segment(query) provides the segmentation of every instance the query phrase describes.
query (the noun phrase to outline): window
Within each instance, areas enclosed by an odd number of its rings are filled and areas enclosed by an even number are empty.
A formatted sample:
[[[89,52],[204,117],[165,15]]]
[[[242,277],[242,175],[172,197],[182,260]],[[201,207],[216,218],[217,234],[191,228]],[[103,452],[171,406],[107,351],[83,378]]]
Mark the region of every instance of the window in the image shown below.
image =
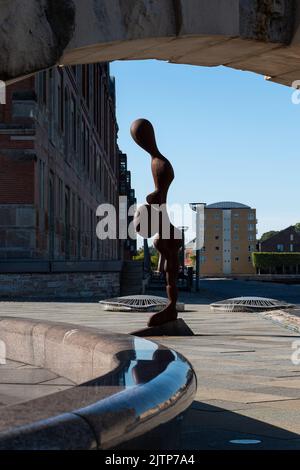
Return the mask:
[[[248,262],[251,262],[252,261],[251,256],[248,256]]]
[[[294,245],[292,244],[290,244],[290,252],[293,252],[294,250]]]
[[[72,223],[75,227],[76,223],[76,197],[74,192],[70,193],[72,194]]]
[[[68,88],[65,88],[64,99],[64,131],[65,137],[64,135],[65,147],[65,158],[68,159],[69,146],[70,138],[70,119],[69,98],[69,93],[67,89]]]
[[[239,240],[239,235],[237,234],[234,235],[234,240],[237,240],[235,241]]]
[[[216,246],[215,249],[217,251],[219,251],[219,246]]]
[[[218,255],[216,258],[215,256],[215,261],[218,262],[220,261],[220,257]]]
[[[40,204],[40,208],[43,209],[44,209],[45,205],[45,163],[41,160],[39,160],[39,184]]]
[[[215,239],[218,240],[219,238],[218,234],[216,237],[215,235]]]
[[[233,213],[233,217],[238,218],[239,217],[239,213]]]
[[[97,162],[96,151],[96,147],[95,143],[93,143],[92,152],[92,157],[93,177],[95,184],[97,181]]]
[[[220,218],[220,214],[215,214],[214,217],[215,220],[219,220]]]
[[[96,174],[97,184],[100,190],[101,190],[101,170],[100,157],[101,156],[97,155],[97,165]]]
[[[45,71],[38,73],[38,79],[37,77],[38,83],[38,95],[39,102],[45,105],[47,104],[47,72]]]
[[[219,225],[215,225],[215,229],[218,230],[220,229],[220,226]]]
[[[238,262],[239,261],[239,257],[235,257],[235,261]]]
[[[248,241],[254,241],[255,237],[254,239],[254,235],[250,234],[248,236]]]
[[[248,220],[255,220],[255,213],[254,212],[250,212],[248,215]]]
[[[254,229],[254,224],[248,224],[248,231],[253,231]]]
[[[59,204],[58,211],[59,215],[61,216],[63,212],[63,183],[61,179],[59,178],[58,177],[59,182],[58,187],[58,206]]]
[[[282,244],[277,244],[277,251],[279,252],[283,252],[284,250],[284,245]]]
[[[77,144],[77,134],[76,115],[76,103],[74,98],[72,98],[71,101],[71,140],[73,149],[76,150]]]
[[[63,75],[60,69],[58,69],[59,73],[59,76],[57,90],[57,117],[58,127],[59,131],[63,131],[64,125],[64,94],[63,79]]]
[[[81,124],[81,134],[80,151],[80,158],[81,164],[83,164],[85,160],[85,123],[83,118],[82,117]]]
[[[235,251],[239,251],[239,246],[236,246],[234,247]]]
[[[290,241],[294,241],[294,234],[291,234],[290,237]]]
[[[239,224],[234,224],[234,229],[235,231],[239,230]]]
[[[249,245],[248,247],[248,251],[251,252],[255,251],[255,246],[253,245]]]
[[[86,131],[85,135],[86,139],[85,144],[85,156],[84,165],[86,168],[88,173],[89,173],[89,169],[90,165],[89,166],[90,154],[90,148],[89,150],[90,144],[90,133],[88,128],[86,126]]]

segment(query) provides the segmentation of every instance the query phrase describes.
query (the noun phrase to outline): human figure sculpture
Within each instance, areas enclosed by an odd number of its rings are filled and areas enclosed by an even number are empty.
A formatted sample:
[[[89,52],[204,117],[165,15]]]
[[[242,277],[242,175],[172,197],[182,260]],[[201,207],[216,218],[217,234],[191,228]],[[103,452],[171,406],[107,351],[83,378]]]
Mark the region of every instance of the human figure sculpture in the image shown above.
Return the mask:
[[[163,269],[166,275],[166,288],[168,299],[167,307],[152,315],[148,323],[148,327],[161,325],[168,322],[176,320],[178,315],[176,305],[178,296],[177,281],[179,267],[178,252],[182,245],[182,236],[181,231],[170,222],[166,207],[167,195],[170,185],[174,178],[174,172],[171,164],[159,151],[157,147],[153,126],[147,119],[137,119],[131,126],[131,135],[135,142],[151,156],[151,168],[155,186],[155,190],[145,198],[148,204],[141,206],[135,216],[135,227],[137,232],[145,238],[149,238],[155,235],[153,243],[155,247],[160,254],[160,269]],[[148,220],[147,230],[143,230],[140,222],[142,213],[145,213]],[[157,230],[153,231],[152,220],[155,214],[158,218]]]

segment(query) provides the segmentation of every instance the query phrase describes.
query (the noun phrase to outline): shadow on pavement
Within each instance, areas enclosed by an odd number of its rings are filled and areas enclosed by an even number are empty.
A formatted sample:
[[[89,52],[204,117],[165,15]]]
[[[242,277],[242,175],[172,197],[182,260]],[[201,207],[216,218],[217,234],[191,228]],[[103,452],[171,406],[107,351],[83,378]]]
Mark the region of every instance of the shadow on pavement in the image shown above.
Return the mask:
[[[238,411],[230,411],[210,404],[194,401],[184,417],[182,425],[181,444],[182,450],[248,450],[300,450],[300,435],[262,421],[241,415]],[[241,408],[245,409],[245,413],[256,408],[254,403],[247,405],[241,403]],[[284,412],[282,409],[282,418],[284,418]],[[278,416],[281,410],[277,409]],[[237,402],[234,406],[238,407]]]

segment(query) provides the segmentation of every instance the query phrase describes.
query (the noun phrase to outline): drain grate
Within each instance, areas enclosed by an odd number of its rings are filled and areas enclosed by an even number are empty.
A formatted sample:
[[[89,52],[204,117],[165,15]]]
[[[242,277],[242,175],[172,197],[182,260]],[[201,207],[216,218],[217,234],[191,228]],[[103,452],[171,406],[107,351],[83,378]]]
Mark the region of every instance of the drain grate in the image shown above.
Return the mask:
[[[282,301],[261,297],[238,297],[229,299],[210,304],[210,308],[214,311],[240,312],[244,312],[273,310],[280,309],[293,308],[295,305]]]
[[[133,311],[137,312],[148,311],[159,311],[167,305],[168,299],[163,297],[146,295],[136,295],[134,296],[126,296],[103,300],[98,302],[104,307],[104,310],[111,311]],[[183,303],[177,303],[177,311],[184,311],[184,307],[185,307]]]

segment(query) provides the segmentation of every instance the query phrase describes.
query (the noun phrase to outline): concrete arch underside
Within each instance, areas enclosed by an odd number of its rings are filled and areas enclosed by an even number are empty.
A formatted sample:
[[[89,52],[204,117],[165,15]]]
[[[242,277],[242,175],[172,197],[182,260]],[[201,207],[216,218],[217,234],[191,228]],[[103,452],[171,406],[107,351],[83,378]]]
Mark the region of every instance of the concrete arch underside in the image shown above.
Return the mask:
[[[102,61],[156,59],[176,63],[209,66],[225,65],[232,68],[250,71],[265,75],[268,79],[288,86],[300,78],[300,2],[296,0],[25,0],[5,0],[0,2],[0,79],[8,82],[58,64],[69,65]]]

